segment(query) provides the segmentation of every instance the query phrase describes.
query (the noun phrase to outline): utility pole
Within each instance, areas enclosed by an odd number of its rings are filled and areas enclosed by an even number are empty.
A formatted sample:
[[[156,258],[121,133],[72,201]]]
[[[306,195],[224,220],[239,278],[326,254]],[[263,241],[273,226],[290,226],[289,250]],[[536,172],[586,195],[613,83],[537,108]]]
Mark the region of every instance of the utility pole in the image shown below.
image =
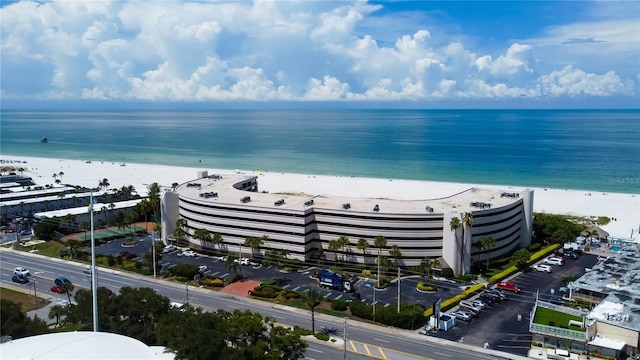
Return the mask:
[[[400,310],[400,272],[400,268],[398,265],[397,272],[398,270],[397,277],[398,275],[397,284],[397,311],[399,314]]]
[[[153,266],[153,274],[154,280],[156,277],[156,251],[155,247],[156,235],[157,231],[153,231],[152,236],[152,242]]]
[[[373,300],[372,304],[373,310],[373,321],[375,324],[376,306],[376,284],[374,283],[372,287],[373,291]]]
[[[188,281],[185,282],[186,292],[186,297],[185,304],[189,304],[189,294],[188,285]]]
[[[34,276],[33,280],[34,288],[35,305],[35,307],[36,311],[38,308],[38,302],[36,290],[36,279]]]
[[[346,331],[347,318],[345,316],[344,320],[343,333],[343,340],[344,344],[343,351],[343,360],[346,360],[346,356],[347,350],[346,342],[347,338]]]
[[[93,188],[90,194],[90,216],[91,238],[91,269],[92,289],[93,311],[93,332],[99,332],[98,323],[98,312],[97,289],[97,276],[96,265],[95,248],[94,225],[94,207]]]

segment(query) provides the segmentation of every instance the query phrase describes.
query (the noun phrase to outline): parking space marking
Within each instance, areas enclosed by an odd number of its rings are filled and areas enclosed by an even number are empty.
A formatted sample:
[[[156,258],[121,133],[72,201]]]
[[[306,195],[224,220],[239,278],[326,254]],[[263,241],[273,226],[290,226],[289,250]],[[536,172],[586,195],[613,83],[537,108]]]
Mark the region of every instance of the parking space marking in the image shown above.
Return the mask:
[[[386,307],[390,306],[390,303],[387,303],[383,306]]]
[[[342,298],[343,296],[343,294],[338,295],[335,299],[336,300],[338,300]]]
[[[226,273],[220,276],[220,277],[224,278],[228,276],[229,274],[230,273]]]
[[[216,271],[218,272],[212,273],[213,276],[217,276],[221,271]]]
[[[290,287],[290,284],[285,284],[287,285],[282,286],[282,288],[286,289]]]
[[[292,289],[295,291],[299,290],[301,286],[298,286]]]

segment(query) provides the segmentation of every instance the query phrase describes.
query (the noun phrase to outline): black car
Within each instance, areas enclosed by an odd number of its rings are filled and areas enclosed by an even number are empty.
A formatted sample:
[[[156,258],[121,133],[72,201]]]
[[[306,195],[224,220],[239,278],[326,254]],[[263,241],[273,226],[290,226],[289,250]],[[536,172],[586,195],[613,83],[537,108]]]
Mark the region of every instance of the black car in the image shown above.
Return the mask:
[[[486,291],[482,293],[481,296],[487,297],[493,299],[494,302],[499,302],[503,300],[501,296],[492,292],[488,292]]]
[[[29,280],[26,276],[19,274],[14,274],[12,277],[12,281],[18,283],[24,284],[29,282]]]
[[[486,296],[488,295],[483,294],[478,297],[478,299],[482,301],[488,305],[488,306],[492,306],[495,304],[496,300],[492,297]]]

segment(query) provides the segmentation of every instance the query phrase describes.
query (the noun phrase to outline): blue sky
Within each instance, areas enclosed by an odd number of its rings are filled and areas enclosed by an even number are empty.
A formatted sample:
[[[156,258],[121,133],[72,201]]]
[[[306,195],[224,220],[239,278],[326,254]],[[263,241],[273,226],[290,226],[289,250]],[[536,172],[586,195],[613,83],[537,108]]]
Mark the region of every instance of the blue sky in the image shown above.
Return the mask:
[[[1,9],[1,94],[3,107],[100,103],[106,106],[128,104],[156,105],[254,103],[266,105],[299,104],[341,104],[345,106],[434,107],[522,107],[527,108],[640,107],[640,1],[443,1],[301,1],[180,1],[97,1],[3,2]]]

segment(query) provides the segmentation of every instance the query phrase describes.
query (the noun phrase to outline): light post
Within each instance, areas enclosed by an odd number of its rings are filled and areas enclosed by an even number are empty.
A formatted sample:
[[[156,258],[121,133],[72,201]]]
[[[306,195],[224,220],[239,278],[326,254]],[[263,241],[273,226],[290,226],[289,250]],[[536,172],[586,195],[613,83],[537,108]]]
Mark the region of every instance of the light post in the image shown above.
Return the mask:
[[[36,288],[36,279],[34,276],[33,280],[34,290],[35,306],[36,311],[38,308],[38,302]]]
[[[373,321],[375,324],[376,306],[376,298],[375,300],[376,294],[376,284],[374,283],[372,287],[373,291],[373,300],[372,304],[373,310]]]
[[[94,225],[94,207],[93,188],[90,194],[90,216],[91,238],[91,277],[92,289],[93,311],[93,331],[98,333],[98,312],[97,289],[97,276],[96,265],[95,248]]]
[[[157,231],[154,231],[153,234],[152,238],[152,242],[153,266],[153,274],[154,280],[156,277],[156,253],[155,244]]]
[[[346,360],[347,347],[346,344],[347,338],[346,329],[347,319],[345,316],[344,320],[343,333],[343,355],[343,359]]]

